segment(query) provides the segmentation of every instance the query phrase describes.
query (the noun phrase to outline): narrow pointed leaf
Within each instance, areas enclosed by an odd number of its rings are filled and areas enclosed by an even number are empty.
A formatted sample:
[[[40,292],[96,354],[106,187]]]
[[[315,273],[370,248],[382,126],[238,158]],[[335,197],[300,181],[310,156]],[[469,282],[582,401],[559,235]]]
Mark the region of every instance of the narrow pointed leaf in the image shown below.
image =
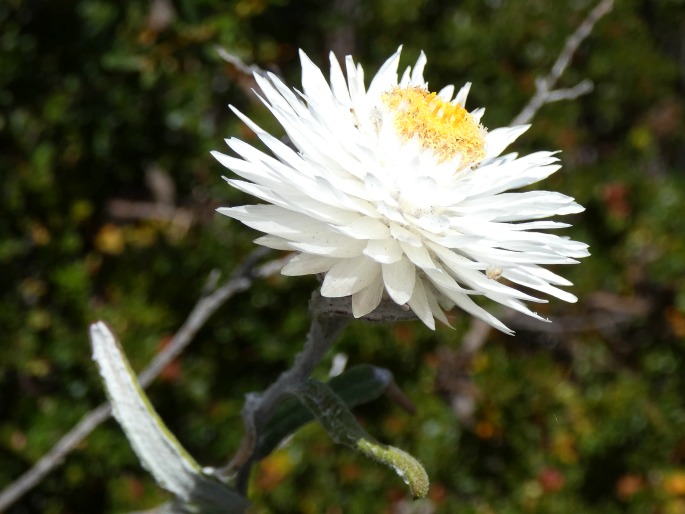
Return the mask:
[[[336,395],[329,386],[311,379],[292,393],[312,412],[334,442],[347,446],[367,456],[380,463],[392,468],[407,484],[413,497],[417,499],[423,498],[427,495],[429,488],[429,479],[425,470],[419,461],[406,452],[388,445],[384,445],[377,442],[366,433],[340,397]]]
[[[392,373],[386,369],[369,365],[358,365],[333,378],[328,382],[328,386],[334,391],[349,408],[355,407],[372,401],[378,398],[394,383]],[[260,459],[271,453],[282,440],[293,433],[303,425],[314,420],[314,414],[296,398],[285,400],[274,412],[259,438],[254,455],[256,459]]]

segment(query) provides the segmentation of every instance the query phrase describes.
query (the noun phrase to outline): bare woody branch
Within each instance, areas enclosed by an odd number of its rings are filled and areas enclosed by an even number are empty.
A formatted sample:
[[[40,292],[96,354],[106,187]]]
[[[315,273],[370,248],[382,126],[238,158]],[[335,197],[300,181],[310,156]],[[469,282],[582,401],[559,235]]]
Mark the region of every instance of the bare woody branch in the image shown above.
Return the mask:
[[[234,66],[236,70],[243,74],[251,77],[255,74],[265,76],[268,72],[255,65],[248,65],[238,56],[229,52],[222,47],[216,45],[215,49],[220,57],[225,61]]]
[[[165,348],[156,355],[139,376],[139,381],[143,387],[147,387],[174,359],[180,355],[211,316],[229,299],[237,293],[247,290],[255,279],[271,275],[281,268],[284,263],[282,259],[271,261],[257,268],[256,263],[267,254],[269,250],[260,248],[251,253],[235,270],[224,285],[202,296],[196,304],[184,323]],[[49,473],[61,464],[66,457],[98,426],[110,417],[111,409],[109,403],[103,403],[88,413],[65,435],[30,469],[0,492],[0,513],[4,511],[35,486]]]
[[[573,99],[592,90],[592,83],[588,80],[583,81],[573,88],[554,90],[555,85],[568,66],[579,46],[591,33],[596,23],[613,8],[614,0],[601,0],[571,36],[567,38],[565,45],[550,72],[547,76],[536,81],[536,89],[535,93],[528,103],[513,120],[511,125],[521,125],[530,122],[540,108],[546,104],[560,100]]]

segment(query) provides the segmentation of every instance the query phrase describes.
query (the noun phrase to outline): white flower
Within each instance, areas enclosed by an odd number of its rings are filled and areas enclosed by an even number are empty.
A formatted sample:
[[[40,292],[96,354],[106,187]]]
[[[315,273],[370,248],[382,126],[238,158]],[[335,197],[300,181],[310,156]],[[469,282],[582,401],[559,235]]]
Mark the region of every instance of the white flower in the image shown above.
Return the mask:
[[[423,77],[425,54],[398,79],[399,50],[388,59],[365,89],[362,67],[346,57],[346,80],[335,56],[331,54],[330,86],[317,66],[301,51],[303,92],[292,90],[271,73],[266,77],[255,76],[265,104],[283,127],[295,151],[232,108],[274,155],[270,156],[235,138],[226,141],[238,158],[214,152],[215,158],[245,180],[225,178],[229,184],[268,203],[218,209],[218,211],[266,234],[254,242],[268,247],[299,252],[281,271],[286,275],[325,274],[320,294],[327,297],[352,297],[353,314],[358,318],[375,310],[384,295],[412,309],[425,324],[434,329],[434,317],[448,324],[444,311],[455,305],[505,332],[512,331],[470,298],[478,294],[539,319],[522,301],[545,302],[511,286],[517,284],[573,303],[577,297],[554,286],[572,284],[541,265],[577,263],[575,259],[589,255],[585,244],[545,232],[570,225],[543,219],[584,210],[571,197],[548,191],[507,192],[542,180],[560,168],[552,152],[538,152],[520,157],[514,153],[499,156],[528,126],[503,127],[488,132],[480,123],[484,109],[467,112],[464,107],[470,84],[466,84],[455,96],[451,85],[431,94]]]

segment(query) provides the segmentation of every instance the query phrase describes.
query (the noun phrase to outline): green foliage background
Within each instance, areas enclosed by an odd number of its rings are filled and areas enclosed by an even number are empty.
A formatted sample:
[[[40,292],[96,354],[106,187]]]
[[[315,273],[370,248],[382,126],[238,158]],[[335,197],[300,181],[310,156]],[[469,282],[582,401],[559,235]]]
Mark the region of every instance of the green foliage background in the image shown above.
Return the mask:
[[[261,67],[278,71],[294,85],[299,81],[298,47],[325,68],[328,50],[352,51],[370,74],[403,42],[403,64],[413,63],[422,48],[428,54],[427,80],[436,89],[447,83],[473,82],[469,107],[486,106],[485,124],[492,128],[508,123],[533,94],[535,78],[547,73],[564,43],[594,4],[586,0],[463,0],[296,1],[292,0],[71,0],[49,1],[6,0],[0,4],[0,176],[0,488],[24,472],[90,409],[104,400],[87,341],[87,323],[103,318],[113,326],[137,370],[159,350],[192,308],[211,270],[218,269],[226,276],[251,249],[252,231],[212,213],[217,206],[247,201],[219,178],[227,172],[208,155],[228,136],[255,139],[226,108],[231,102],[276,134],[279,128],[250,91],[251,81],[217,56],[216,44]],[[578,305],[553,301],[543,309],[555,325],[518,324],[516,338],[491,333],[485,346],[465,364],[455,357],[471,320],[458,315],[455,330],[441,328],[433,334],[418,322],[382,327],[354,323],[336,347],[356,363],[371,363],[391,369],[418,409],[412,417],[384,398],[356,411],[368,432],[421,458],[434,482],[429,499],[410,506],[404,486],[391,472],[331,444],[317,426],[309,426],[256,470],[250,490],[258,512],[353,513],[381,512],[568,513],[685,513],[685,125],[685,2],[681,0],[621,0],[581,47],[560,85],[567,88],[588,77],[596,84],[593,94],[544,107],[515,150],[560,149],[564,168],[542,185],[574,196],[588,211],[573,218],[569,236],[590,243],[593,256],[563,274],[573,281]],[[149,390],[154,404],[191,453],[205,465],[221,465],[238,445],[242,432],[239,413],[244,393],[265,388],[291,361],[308,328],[306,305],[315,280],[273,277],[234,298],[214,316],[181,359]],[[11,514],[121,512],[151,508],[165,499],[138,463],[118,426],[110,420],[40,484],[10,509]],[[152,179],[166,175],[175,187],[167,221],[133,214],[156,204]],[[458,394],[476,400],[472,418],[460,420],[449,403]]]

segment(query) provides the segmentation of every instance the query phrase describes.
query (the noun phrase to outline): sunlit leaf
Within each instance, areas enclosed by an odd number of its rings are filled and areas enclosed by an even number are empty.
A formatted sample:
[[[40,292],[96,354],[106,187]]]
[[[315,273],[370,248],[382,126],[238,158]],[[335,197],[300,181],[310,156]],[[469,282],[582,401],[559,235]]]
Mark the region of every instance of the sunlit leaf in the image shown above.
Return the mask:
[[[98,364],[112,407],[114,416],[122,427],[131,445],[144,466],[153,476],[160,486],[173,494],[183,503],[198,504],[203,506],[221,508],[224,513],[243,513],[249,504],[245,498],[207,474],[203,470],[181,445],[157,414],[141,387],[116,338],[104,322],[99,321],[91,325],[90,334],[94,359]]]

